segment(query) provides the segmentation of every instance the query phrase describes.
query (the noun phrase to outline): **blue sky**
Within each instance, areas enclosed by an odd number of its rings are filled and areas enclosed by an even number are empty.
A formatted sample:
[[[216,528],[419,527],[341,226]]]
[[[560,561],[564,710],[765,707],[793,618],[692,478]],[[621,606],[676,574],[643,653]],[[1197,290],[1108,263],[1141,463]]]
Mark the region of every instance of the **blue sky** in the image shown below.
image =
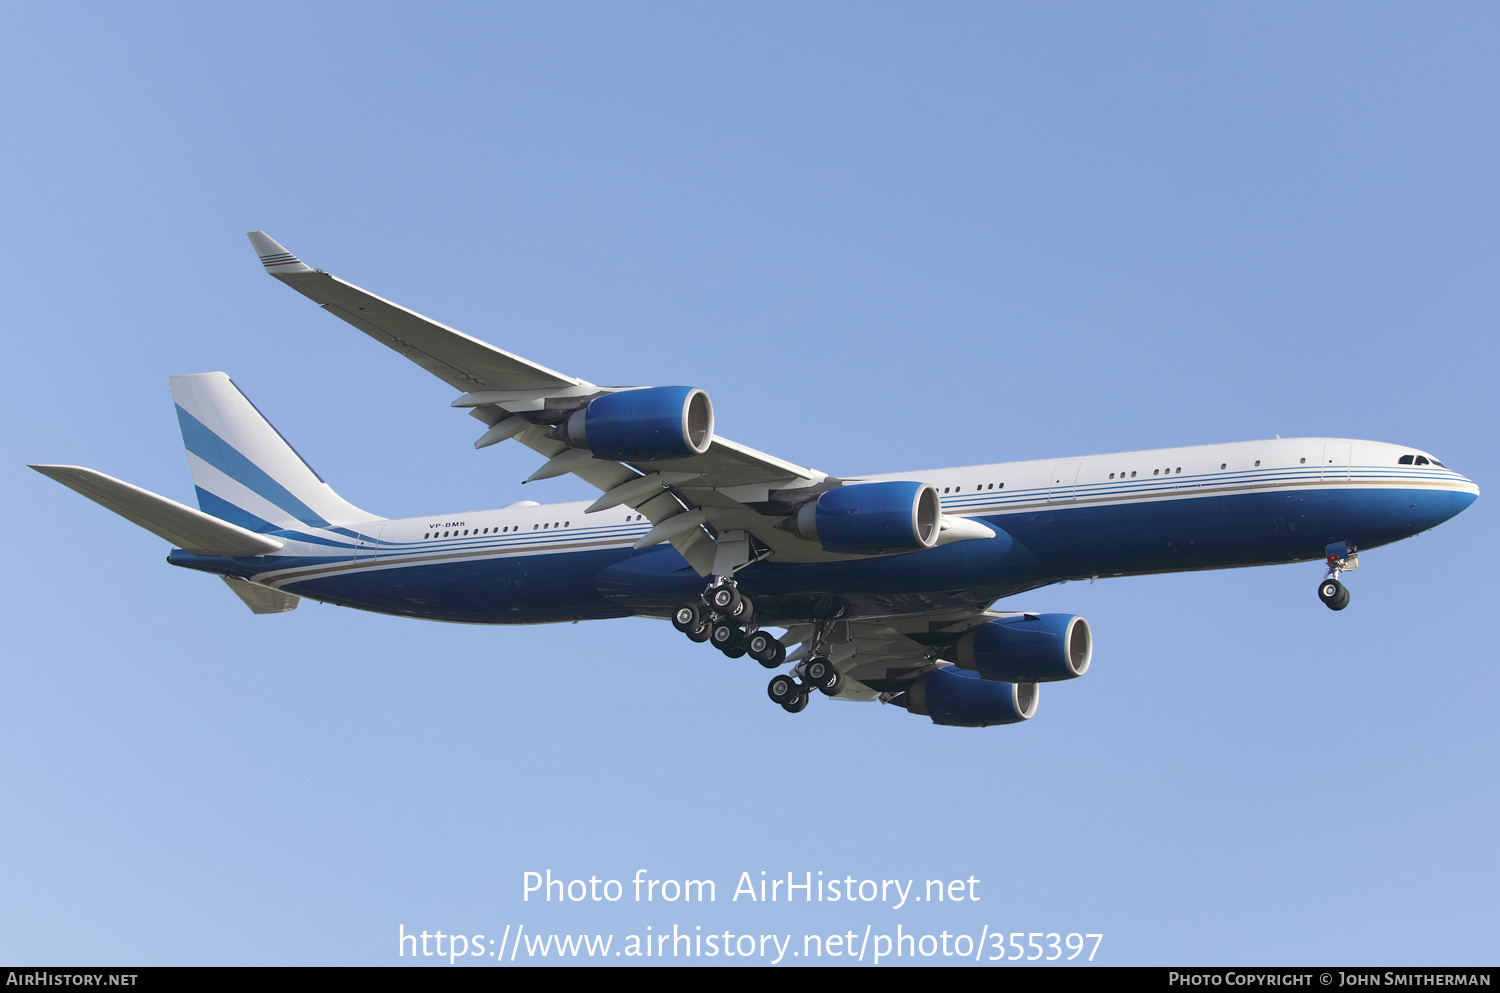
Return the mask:
[[[405,621],[309,603],[291,614],[254,618],[218,581],[165,566],[163,543],[22,467],[29,462],[83,463],[186,502],[192,495],[164,377],[226,370],[344,497],[389,517],[585,497],[576,480],[519,485],[537,459],[510,444],[473,452],[474,422],[448,408],[449,389],[262,275],[242,232],[263,228],[312,264],[551,367],[606,384],[692,383],[712,393],[723,435],[834,474],[850,474],[1297,435],[1374,438],[1428,449],[1487,488],[1495,484],[1496,13],[1490,5],[722,4],[316,4],[285,10],[150,4],[11,7],[0,40],[5,202],[0,278],[11,329],[4,374],[6,515],[12,523],[0,756],[0,960],[45,964],[397,964],[397,928],[495,936],[505,927],[623,935],[677,926],[753,934],[858,931],[1104,933],[1096,961],[1112,964],[1469,963],[1495,960],[1496,668],[1490,496],[1439,530],[1365,555],[1340,615],[1316,602],[1316,565],[1063,585],[1017,598],[1014,607],[1084,613],[1098,642],[1088,678],[1047,688],[1034,721],[985,731],[938,728],[896,709],[817,702],[793,718],[764,699],[764,674],[643,619],[505,630]],[[876,879],[980,878],[982,902],[891,908],[730,903],[740,872]],[[712,906],[522,903],[522,873],[549,870],[563,878],[713,878],[721,896]]]

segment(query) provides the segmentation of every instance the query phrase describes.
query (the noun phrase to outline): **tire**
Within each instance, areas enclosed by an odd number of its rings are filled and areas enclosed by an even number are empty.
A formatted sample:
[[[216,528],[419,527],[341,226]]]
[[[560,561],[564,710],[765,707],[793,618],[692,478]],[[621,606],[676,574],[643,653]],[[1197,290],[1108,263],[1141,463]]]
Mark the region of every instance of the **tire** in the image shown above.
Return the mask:
[[[816,687],[821,688],[836,675],[837,671],[829,659],[816,656],[806,662],[803,670],[809,683]]]
[[[750,656],[763,665],[767,665],[777,654],[778,641],[767,632],[757,631],[749,636],[746,642],[747,651]]]
[[[690,631],[685,632],[688,638],[695,643],[703,643],[710,640],[711,630],[711,626],[705,621],[696,628]]]
[[[1346,588],[1335,579],[1325,579],[1319,586],[1318,595],[1324,604],[1333,610],[1340,610],[1347,606],[1350,596]]]
[[[845,679],[844,675],[835,669],[833,672],[832,678],[819,688],[824,695],[831,697],[835,697],[841,692],[845,685]]]
[[[740,607],[741,598],[737,590],[733,586],[723,585],[709,590],[707,596],[709,605],[715,612],[732,617]]]
[[[722,621],[711,625],[711,640],[715,647],[726,653],[738,649],[743,652],[744,644],[744,634],[735,624],[726,621]]]
[[[786,703],[782,704],[783,709],[790,713],[798,713],[805,709],[808,703],[809,698],[806,693],[801,693],[792,700]]]
[[[687,603],[677,607],[672,616],[672,622],[674,627],[685,634],[702,625],[706,614],[700,604]]]
[[[771,680],[767,689],[769,698],[778,705],[785,705],[794,699],[801,693],[801,689],[794,678],[788,675],[778,675]]]
[[[738,601],[727,614],[731,619],[743,625],[748,623],[755,614],[753,602],[749,598],[737,593]]]

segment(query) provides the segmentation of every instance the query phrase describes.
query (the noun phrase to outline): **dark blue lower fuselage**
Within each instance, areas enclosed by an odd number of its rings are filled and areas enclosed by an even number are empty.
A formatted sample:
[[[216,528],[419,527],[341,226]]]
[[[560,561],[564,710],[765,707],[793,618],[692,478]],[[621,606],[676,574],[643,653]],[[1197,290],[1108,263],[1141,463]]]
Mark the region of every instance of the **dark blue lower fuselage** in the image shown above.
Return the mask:
[[[919,552],[834,562],[753,564],[736,574],[741,590],[754,598],[760,619],[771,624],[839,613],[845,616],[889,615],[987,603],[1022,591],[1070,579],[1236,567],[1323,559],[1328,546],[1341,541],[1365,550],[1422,532],[1456,515],[1476,499],[1473,493],[1449,489],[1327,486],[1282,491],[1196,495],[1131,502],[1047,504],[979,518],[998,532],[993,539],[961,541]],[[670,545],[638,551],[624,544],[581,550],[479,551],[452,561],[403,563],[400,556],[340,564],[336,559],[218,559],[173,551],[170,561],[191,568],[263,579],[292,594],[366,610],[438,620],[475,623],[539,623],[640,615],[666,616],[676,604],[702,590],[704,581]],[[274,575],[313,561],[329,567],[281,582]]]

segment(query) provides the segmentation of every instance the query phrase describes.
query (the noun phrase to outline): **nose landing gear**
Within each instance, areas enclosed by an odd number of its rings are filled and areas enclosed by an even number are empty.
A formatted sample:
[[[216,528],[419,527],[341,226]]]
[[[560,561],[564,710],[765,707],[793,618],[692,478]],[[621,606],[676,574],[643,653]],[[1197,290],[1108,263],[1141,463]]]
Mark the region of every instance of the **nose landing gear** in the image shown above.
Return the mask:
[[[1327,572],[1319,587],[1318,594],[1321,601],[1331,610],[1339,611],[1348,606],[1351,598],[1350,591],[1337,579],[1342,572],[1358,568],[1359,564],[1357,550],[1343,542],[1328,545],[1326,561]]]

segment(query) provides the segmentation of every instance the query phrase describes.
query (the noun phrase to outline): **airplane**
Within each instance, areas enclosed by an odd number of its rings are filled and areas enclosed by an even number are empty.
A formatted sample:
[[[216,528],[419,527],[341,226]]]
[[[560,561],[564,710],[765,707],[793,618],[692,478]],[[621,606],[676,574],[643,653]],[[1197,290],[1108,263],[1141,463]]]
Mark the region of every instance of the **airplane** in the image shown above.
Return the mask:
[[[690,639],[777,670],[766,694],[789,713],[802,711],[816,692],[839,700],[888,702],[942,726],[980,727],[1025,722],[1036,713],[1040,683],[1080,678],[1093,661],[1092,629],[1080,615],[998,611],[996,601],[1065,581],[1313,561],[1325,566],[1318,597],[1336,612],[1351,602],[1340,575],[1359,566],[1358,553],[1414,535],[1452,518],[1478,498],[1478,486],[1428,453],[1407,446],[1341,438],[1278,439],[837,478],[757,451],[717,435],[712,402],[701,387],[604,387],[541,366],[396,305],[301,261],[259,230],[248,235],[267,273],[460,391],[452,404],[483,424],[475,449],[513,440],[545,458],[528,481],[574,474],[601,491],[597,500],[545,505],[525,499],[498,509],[387,520],[342,500],[222,371],[173,377],[170,382],[198,501],[197,510],[83,466],[35,465],[31,467],[172,543],[170,564],[219,576],[255,614],[290,611],[304,598],[382,613],[460,623],[527,624],[638,616],[665,618]]]

